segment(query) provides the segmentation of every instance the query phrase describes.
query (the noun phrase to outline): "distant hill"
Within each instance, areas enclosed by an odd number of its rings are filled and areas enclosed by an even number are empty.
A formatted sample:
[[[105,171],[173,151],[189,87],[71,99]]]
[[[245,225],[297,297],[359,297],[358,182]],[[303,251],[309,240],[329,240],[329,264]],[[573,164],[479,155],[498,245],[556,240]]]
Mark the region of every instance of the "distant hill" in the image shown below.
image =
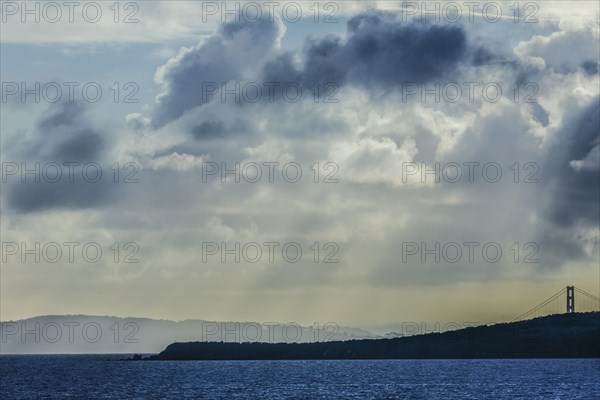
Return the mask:
[[[142,318],[123,318],[107,316],[73,315],[53,316],[49,315],[14,321],[0,322],[0,354],[43,354],[118,353],[158,353],[172,342],[191,341],[213,341],[236,342],[259,341],[275,343],[289,341],[309,342],[317,340],[346,340],[379,337],[369,332],[361,329],[349,327],[339,327],[335,333],[331,326],[308,327],[303,327],[289,323],[227,322],[199,320],[171,321]]]
[[[177,343],[172,344],[159,354],[142,360],[274,360],[313,359],[454,359],[479,358],[600,358],[600,312],[555,315],[519,322],[473,327],[454,331],[388,339],[375,339],[310,343],[235,343],[201,342]]]

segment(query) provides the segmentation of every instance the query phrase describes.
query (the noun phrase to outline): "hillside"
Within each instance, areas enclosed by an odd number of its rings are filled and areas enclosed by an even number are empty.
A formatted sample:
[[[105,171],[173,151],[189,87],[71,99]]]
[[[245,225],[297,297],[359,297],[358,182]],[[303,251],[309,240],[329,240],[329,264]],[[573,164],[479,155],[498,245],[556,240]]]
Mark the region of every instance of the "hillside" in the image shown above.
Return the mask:
[[[126,353],[158,353],[171,343],[197,340],[208,341],[243,342],[249,341],[278,342],[284,341],[285,323],[273,323],[193,320],[176,321],[141,318],[123,318],[107,316],[75,315],[48,315],[13,321],[0,322],[0,354],[71,354]],[[297,335],[301,342],[309,342],[319,338],[330,337],[334,340],[346,340],[378,337],[374,334],[358,328],[340,326],[335,334],[321,326],[319,330],[298,326],[298,330],[292,328],[288,329],[288,335]]]
[[[448,332],[389,339],[373,339],[311,343],[238,343],[204,342],[173,343],[158,355],[146,358],[142,360],[244,360],[343,359],[437,359],[486,358],[581,358],[600,357],[600,312],[555,315],[517,322],[474,327]]]

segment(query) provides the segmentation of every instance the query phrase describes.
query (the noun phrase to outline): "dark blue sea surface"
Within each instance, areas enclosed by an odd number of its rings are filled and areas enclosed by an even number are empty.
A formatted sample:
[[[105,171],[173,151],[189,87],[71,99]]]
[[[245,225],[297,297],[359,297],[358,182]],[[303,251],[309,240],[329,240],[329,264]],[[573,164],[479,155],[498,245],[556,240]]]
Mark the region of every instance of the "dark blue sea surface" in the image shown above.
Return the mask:
[[[21,355],[23,356],[0,356],[1,398],[6,399],[293,399],[559,399],[600,399],[600,359],[554,360],[398,360],[314,361],[161,361],[127,362],[119,361],[124,355]]]

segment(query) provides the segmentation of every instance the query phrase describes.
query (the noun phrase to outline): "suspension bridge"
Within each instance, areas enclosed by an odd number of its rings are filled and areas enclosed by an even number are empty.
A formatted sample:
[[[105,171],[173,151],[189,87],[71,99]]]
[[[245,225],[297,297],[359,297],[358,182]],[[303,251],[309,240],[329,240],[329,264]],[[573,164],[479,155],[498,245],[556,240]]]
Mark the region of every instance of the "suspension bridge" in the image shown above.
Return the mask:
[[[530,319],[549,315],[565,313],[569,314],[577,312],[589,312],[600,311],[600,298],[593,295],[583,290],[573,286],[567,286],[510,322],[520,321],[526,319]]]

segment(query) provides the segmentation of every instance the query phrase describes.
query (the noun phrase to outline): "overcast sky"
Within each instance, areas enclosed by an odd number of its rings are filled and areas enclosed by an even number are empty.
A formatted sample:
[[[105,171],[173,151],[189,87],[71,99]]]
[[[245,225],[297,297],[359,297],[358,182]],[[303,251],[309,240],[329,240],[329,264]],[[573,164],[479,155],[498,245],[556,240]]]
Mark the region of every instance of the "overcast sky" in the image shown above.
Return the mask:
[[[21,2],[2,2],[1,40],[2,120],[2,228],[1,320],[48,314],[93,314],[158,318],[335,323],[366,327],[392,325],[398,321],[491,321],[512,319],[570,283],[596,295],[600,289],[599,230],[600,133],[599,80],[599,7],[596,1],[516,3],[473,9],[461,1],[421,19],[421,4],[393,2],[286,2],[240,8],[240,14],[220,12],[235,9],[234,3],[173,1],[121,2],[117,14],[110,2],[95,2],[103,13],[96,19],[96,6],[74,8],[71,23],[67,6],[58,11],[38,4],[40,22],[20,8]]]

